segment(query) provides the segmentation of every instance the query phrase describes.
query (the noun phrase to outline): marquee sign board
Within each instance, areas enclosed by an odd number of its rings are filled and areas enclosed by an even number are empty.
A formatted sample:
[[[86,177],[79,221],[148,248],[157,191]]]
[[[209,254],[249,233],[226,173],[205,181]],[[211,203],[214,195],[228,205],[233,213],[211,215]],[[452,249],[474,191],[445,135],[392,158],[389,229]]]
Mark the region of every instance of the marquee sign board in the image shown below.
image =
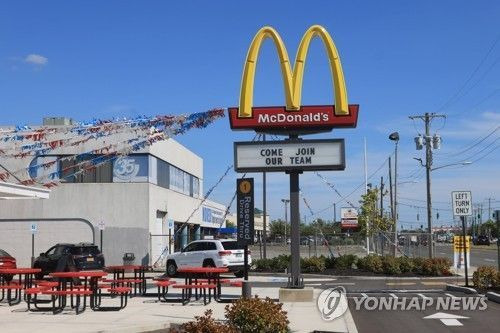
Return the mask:
[[[235,166],[235,172],[262,172],[283,171],[298,170],[302,171],[313,170],[345,170],[345,148],[343,139],[322,139],[318,140],[276,141],[254,142],[234,142]]]
[[[254,185],[253,178],[239,178],[237,181],[237,243],[240,245],[252,245],[254,242],[254,204],[255,206],[254,197]]]
[[[341,228],[357,228],[358,226],[358,213],[356,209],[347,207],[349,208],[341,208]]]

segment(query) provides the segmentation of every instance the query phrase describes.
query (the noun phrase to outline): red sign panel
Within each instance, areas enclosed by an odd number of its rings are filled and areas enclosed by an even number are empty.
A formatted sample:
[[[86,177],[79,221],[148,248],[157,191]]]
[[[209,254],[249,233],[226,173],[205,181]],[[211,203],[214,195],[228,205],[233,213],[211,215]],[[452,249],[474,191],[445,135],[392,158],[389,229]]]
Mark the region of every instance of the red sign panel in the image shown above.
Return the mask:
[[[334,128],[355,128],[357,124],[359,105],[349,105],[349,115],[335,115],[335,105],[325,105],[321,106],[302,106],[299,111],[287,111],[284,106],[280,107],[252,107],[252,117],[238,117],[238,108],[229,108],[231,130],[239,130],[272,131],[281,131],[285,132],[294,131],[300,132],[321,131],[328,131]]]

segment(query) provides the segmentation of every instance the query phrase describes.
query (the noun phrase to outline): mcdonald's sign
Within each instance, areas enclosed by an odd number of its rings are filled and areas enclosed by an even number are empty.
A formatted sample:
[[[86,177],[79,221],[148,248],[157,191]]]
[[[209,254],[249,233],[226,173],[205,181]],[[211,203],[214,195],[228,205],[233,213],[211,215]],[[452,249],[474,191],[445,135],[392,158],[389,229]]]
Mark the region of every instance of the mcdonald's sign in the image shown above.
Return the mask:
[[[231,128],[235,130],[244,130],[253,129],[257,131],[288,132],[304,133],[330,130],[337,127],[344,127],[351,128],[356,127],[359,105],[348,105],[347,94],[339,55],[332,38],[322,26],[314,25],[305,32],[298,48],[293,69],[291,67],[287,51],[279,34],[274,28],[266,26],[260,29],[255,36],[249,48],[244,67],[241,86],[239,107],[229,108]],[[311,40],[315,37],[321,38],[326,50],[327,55],[330,61],[330,68],[333,79],[333,89],[335,97],[335,105],[301,106],[301,100],[302,84],[307,54]],[[275,44],[280,62],[285,92],[286,106],[268,107],[253,107],[253,93],[255,73],[257,60],[262,43],[267,38],[271,39]]]

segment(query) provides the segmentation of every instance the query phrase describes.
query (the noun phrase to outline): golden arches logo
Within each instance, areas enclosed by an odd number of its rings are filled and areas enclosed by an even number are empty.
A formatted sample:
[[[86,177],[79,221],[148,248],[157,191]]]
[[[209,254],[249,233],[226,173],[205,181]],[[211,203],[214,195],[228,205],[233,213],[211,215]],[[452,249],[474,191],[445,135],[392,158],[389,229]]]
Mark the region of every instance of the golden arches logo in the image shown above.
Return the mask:
[[[264,40],[268,38],[272,39],[277,49],[283,79],[286,101],[286,109],[289,111],[298,111],[301,106],[301,98],[304,69],[308,50],[312,39],[317,36],[321,38],[325,47],[330,63],[330,67],[333,80],[333,88],[335,99],[335,115],[349,115],[346,87],[339,55],[333,40],[324,27],[317,25],[312,25],[304,34],[298,48],[293,69],[292,70],[286,48],[279,34],[274,28],[267,26],[260,29],[255,36],[248,51],[244,68],[241,86],[238,117],[247,118],[252,117],[253,95],[256,65],[261,46]]]

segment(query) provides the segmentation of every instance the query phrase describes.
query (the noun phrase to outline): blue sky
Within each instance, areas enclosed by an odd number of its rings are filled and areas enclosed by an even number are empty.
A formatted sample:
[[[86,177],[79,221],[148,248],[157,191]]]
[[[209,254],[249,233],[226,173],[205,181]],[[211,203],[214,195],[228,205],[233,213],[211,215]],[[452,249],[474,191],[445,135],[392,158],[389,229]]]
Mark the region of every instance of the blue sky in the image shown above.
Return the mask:
[[[406,205],[425,206],[425,181],[412,157],[424,157],[414,149],[413,137],[424,129],[421,122],[411,123],[407,115],[439,111],[448,115],[447,121],[435,120],[431,128],[443,136],[442,148],[435,156],[435,166],[478,158],[498,146],[499,131],[465,153],[453,156],[500,125],[500,64],[499,24],[500,4],[494,1],[253,1],[176,1],[11,1],[2,3],[0,13],[0,110],[3,124],[40,123],[43,116],[68,116],[79,120],[125,116],[187,113],[237,105],[244,58],[253,35],[262,25],[271,25],[279,31],[292,58],[304,31],[312,24],[323,24],[332,35],[339,50],[347,84],[350,103],[361,104],[358,128],[335,131],[321,136],[346,138],[347,166],[346,171],[322,173],[346,196],[363,182],[362,138],[367,138],[368,156],[368,171],[371,175],[395,148],[387,139],[389,133],[398,129],[401,136],[399,161],[401,181],[417,181],[400,185],[399,196]],[[488,197],[496,198],[492,206],[500,207],[498,149],[469,166],[438,169],[433,175],[433,192],[436,208],[442,208],[438,225],[451,222],[450,191],[456,189],[472,189],[474,201],[485,204]],[[251,132],[231,132],[226,118],[205,130],[196,130],[177,139],[205,159],[205,189],[209,188],[232,162],[232,142],[252,139]],[[303,104],[332,104],[331,80],[322,44],[315,41],[310,49],[303,91]],[[259,60],[254,105],[282,105],[284,100],[277,57],[272,43],[265,43]],[[319,211],[336,202],[338,208],[347,205],[313,173],[301,176],[301,187],[314,212]],[[288,181],[284,174],[269,174],[268,207],[273,219],[284,215],[280,199],[288,196]],[[408,227],[423,224],[424,209],[420,208],[420,222],[415,221],[418,208],[400,205],[400,220]],[[233,172],[214,194],[214,199],[227,204],[232,196],[236,176]],[[386,165],[369,180],[375,184],[387,176]],[[316,216],[332,219],[333,209],[328,209]],[[357,203],[361,189],[348,198]],[[262,176],[255,175],[258,185]]]

